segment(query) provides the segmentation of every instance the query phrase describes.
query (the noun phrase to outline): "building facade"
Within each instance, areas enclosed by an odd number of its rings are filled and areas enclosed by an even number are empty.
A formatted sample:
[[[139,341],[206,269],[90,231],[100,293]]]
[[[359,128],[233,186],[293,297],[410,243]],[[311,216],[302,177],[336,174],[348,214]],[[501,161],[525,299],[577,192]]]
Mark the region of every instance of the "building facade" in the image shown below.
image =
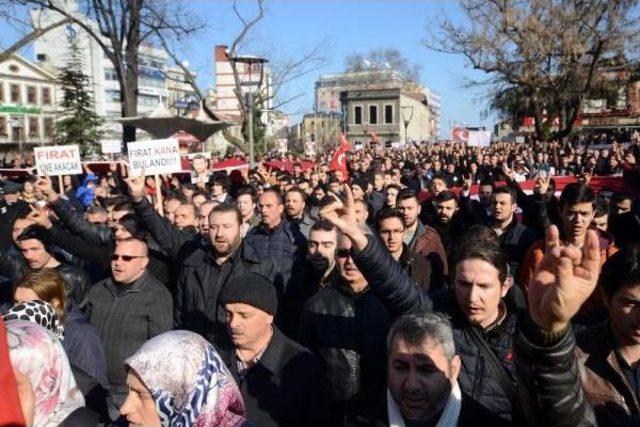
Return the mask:
[[[31,150],[33,145],[43,145],[51,142],[54,134],[54,125],[57,114],[58,96],[58,86],[55,76],[41,67],[28,61],[20,56],[14,54],[0,64],[0,151],[6,151],[16,149],[24,151]]]
[[[97,41],[78,25],[69,23],[48,32],[36,40],[33,45],[36,63],[43,68],[54,74],[66,65],[71,55],[70,47],[74,42],[81,53],[84,73],[89,77],[94,99],[96,113],[105,119],[105,138],[117,138],[121,132],[121,126],[112,120],[122,117],[120,101],[120,87],[114,66],[106,56]],[[139,50],[139,75],[138,79],[139,91],[137,107],[138,116],[148,114],[160,103],[166,105],[168,100],[167,74],[167,52],[147,44],[141,44]],[[69,13],[75,16],[99,34],[99,29],[97,23],[79,11],[78,0],[54,0]],[[44,27],[59,21],[63,17],[59,13],[44,9],[31,11],[31,20]],[[104,38],[105,45],[110,45],[108,39]]]
[[[401,86],[396,88],[352,90],[342,91],[340,95],[345,131],[348,140],[356,144],[367,144],[372,138],[372,134],[376,134],[382,143],[417,141],[428,141],[434,138],[432,119],[427,97],[423,93],[405,91]]]
[[[199,104],[198,99],[192,85],[189,82],[189,77],[185,71],[179,67],[168,67],[166,72],[167,92],[167,107],[172,114],[178,115],[182,115],[199,109]],[[190,78],[195,79],[197,74],[190,72]]]

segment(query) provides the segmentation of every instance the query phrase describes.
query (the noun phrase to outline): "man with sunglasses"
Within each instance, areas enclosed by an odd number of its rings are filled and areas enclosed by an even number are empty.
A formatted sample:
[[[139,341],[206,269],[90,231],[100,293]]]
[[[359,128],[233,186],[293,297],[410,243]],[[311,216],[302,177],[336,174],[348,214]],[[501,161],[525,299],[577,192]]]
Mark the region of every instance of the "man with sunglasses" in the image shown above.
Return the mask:
[[[171,295],[164,285],[146,271],[149,262],[147,245],[144,241],[133,238],[116,240],[115,249],[111,258],[111,277],[95,284],[89,292],[85,311],[91,324],[97,328],[100,333],[107,363],[107,372],[110,385],[109,412],[114,422],[118,416],[118,409],[124,401],[128,390],[123,362],[150,338],[173,329],[173,306]]]
[[[332,425],[337,426],[345,425],[352,416],[354,402],[358,401],[360,395],[384,388],[385,374],[385,337],[391,321],[391,316],[377,296],[370,291],[367,281],[351,257],[351,241],[344,236],[339,235],[335,261],[339,276],[333,286],[327,287],[310,298],[304,306],[299,327],[299,342],[319,356],[324,362],[326,383],[329,389],[329,397],[331,404]]]

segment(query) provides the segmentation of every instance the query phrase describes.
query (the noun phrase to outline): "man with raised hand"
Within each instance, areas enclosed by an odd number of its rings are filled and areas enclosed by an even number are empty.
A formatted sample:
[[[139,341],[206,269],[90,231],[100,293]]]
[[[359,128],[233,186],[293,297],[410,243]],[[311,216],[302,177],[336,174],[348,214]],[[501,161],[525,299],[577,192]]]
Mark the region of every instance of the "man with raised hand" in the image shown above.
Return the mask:
[[[323,209],[322,216],[330,221],[352,241],[351,253],[355,263],[364,276],[372,292],[376,294],[394,317],[414,311],[441,311],[451,317],[456,347],[463,363],[458,382],[463,392],[473,397],[475,402],[504,422],[526,422],[528,408],[522,405],[517,395],[519,382],[513,360],[513,349],[524,311],[511,305],[504,298],[510,286],[507,261],[496,242],[473,239],[460,247],[453,263],[453,292],[434,296],[434,300],[410,278],[382,246],[378,239],[364,235],[356,223],[351,192],[347,189],[345,204],[337,201]],[[580,268],[574,277],[583,280],[585,290],[596,280],[598,255],[593,253],[597,245],[597,236],[589,231],[583,251],[587,254],[581,258],[575,248],[558,247],[557,228],[550,231],[550,248],[566,256],[556,259],[556,268],[572,267],[574,262]],[[564,313],[562,317],[552,310],[550,319],[569,319],[588,296],[587,291],[566,296],[566,279],[555,293],[538,292],[535,298],[547,297],[533,307],[544,305],[542,311],[548,308]],[[544,317],[532,314],[534,321],[542,330],[559,331],[561,322],[544,322]],[[536,385],[551,393],[555,384],[554,379],[544,376]],[[541,270],[540,286],[550,286],[555,276],[545,276],[547,270]],[[574,411],[573,405],[568,409],[562,405],[572,402],[581,402],[582,396],[577,394],[573,400],[559,401],[560,410]],[[568,298],[573,301],[570,306],[563,302]],[[550,301],[555,294],[559,302]],[[553,406],[551,402],[539,402]],[[544,266],[551,265],[551,259]]]

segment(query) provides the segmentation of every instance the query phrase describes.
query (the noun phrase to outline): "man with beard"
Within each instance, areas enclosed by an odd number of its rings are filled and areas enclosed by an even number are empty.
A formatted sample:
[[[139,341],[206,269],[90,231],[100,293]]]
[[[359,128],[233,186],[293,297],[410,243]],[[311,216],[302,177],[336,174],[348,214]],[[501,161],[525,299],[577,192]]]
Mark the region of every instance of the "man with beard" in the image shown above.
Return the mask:
[[[292,279],[290,287],[287,292],[286,298],[283,299],[280,311],[281,319],[279,323],[280,328],[290,337],[295,338],[297,333],[301,311],[307,301],[314,295],[321,290],[336,284],[340,277],[336,265],[337,230],[330,222],[321,219],[312,226],[307,243],[307,266]]]
[[[425,226],[419,219],[422,209],[415,192],[408,189],[403,189],[398,195],[396,204],[398,209],[403,215],[406,230],[405,231],[404,242],[407,246],[410,254],[417,254],[426,256],[429,260],[433,269],[432,274],[435,282],[441,282],[447,273],[447,259],[444,247],[440,238],[436,230],[429,226]]]
[[[308,238],[310,230],[314,222],[310,216],[305,212],[306,204],[306,196],[304,192],[298,188],[291,188],[286,193],[284,202],[287,219],[293,224],[297,226],[305,238]]]
[[[223,341],[225,335],[225,313],[218,301],[218,295],[228,282],[235,277],[247,272],[257,273],[272,281],[279,276],[273,259],[261,259],[252,248],[242,244],[240,233],[242,221],[241,214],[234,205],[220,204],[212,209],[208,217],[208,242],[203,239],[191,244],[184,257],[179,259],[181,264],[177,279],[174,311],[175,321],[178,328],[190,330],[199,333],[222,348],[229,343]]]

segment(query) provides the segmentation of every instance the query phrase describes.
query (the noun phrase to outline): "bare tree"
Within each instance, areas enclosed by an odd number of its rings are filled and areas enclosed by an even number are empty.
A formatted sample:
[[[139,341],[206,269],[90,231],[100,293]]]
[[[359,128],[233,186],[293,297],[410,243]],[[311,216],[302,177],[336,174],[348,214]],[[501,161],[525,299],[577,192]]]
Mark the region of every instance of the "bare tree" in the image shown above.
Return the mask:
[[[445,17],[424,42],[427,47],[442,52],[463,55],[471,66],[486,73],[487,79],[469,83],[489,85],[493,106],[502,109],[523,106],[518,110],[534,116],[537,136],[544,137],[544,123],[550,124],[556,118],[559,125],[555,137],[564,137],[572,131],[584,100],[595,93],[603,93],[611,86],[610,65],[627,67],[637,53],[640,24],[637,0],[528,0],[461,0],[460,5],[464,19]]]
[[[347,56],[345,60],[345,72],[378,71],[390,70],[395,72],[406,82],[418,83],[420,79],[421,67],[419,64],[411,64],[408,59],[402,56],[401,52],[395,48],[379,48],[371,50],[365,54],[357,53]]]
[[[184,7],[184,3],[178,0],[84,0],[80,2],[80,13],[71,12],[60,2],[53,0],[14,0],[15,3],[59,14],[61,19],[67,19],[87,33],[101,48],[105,56],[113,64],[120,87],[120,95],[121,113],[124,118],[137,115],[139,65],[138,61],[140,45],[156,41],[156,36],[170,31],[185,36],[192,35],[205,25]],[[135,127],[123,124],[123,137],[125,142],[135,141]]]
[[[286,88],[292,82],[318,69],[327,62],[326,55],[327,47],[322,41],[294,59],[290,57],[277,61],[270,62],[271,74],[271,91],[267,93],[265,84],[257,95],[255,101],[256,105],[265,105],[271,101],[273,110],[280,109],[305,94],[298,93],[294,94],[287,94]],[[192,87],[206,114],[214,120],[220,120],[211,107],[207,102],[207,95],[199,86],[194,76],[179,59],[178,48],[183,38],[181,34],[177,33],[166,32],[156,34],[161,45],[168,53],[177,67],[181,68],[188,82]],[[228,57],[236,57],[241,46],[246,49],[247,40],[253,29],[265,18],[265,0],[255,0],[256,10],[252,15],[248,16],[239,10],[237,0],[233,1],[233,12],[242,25],[228,49]],[[230,64],[233,72],[235,87],[235,95],[239,105],[240,117],[240,123],[244,124],[247,120],[245,100],[242,94],[240,73],[235,64],[232,60]],[[242,138],[237,138],[226,129],[221,132],[228,141],[244,152],[248,152],[248,143]]]

